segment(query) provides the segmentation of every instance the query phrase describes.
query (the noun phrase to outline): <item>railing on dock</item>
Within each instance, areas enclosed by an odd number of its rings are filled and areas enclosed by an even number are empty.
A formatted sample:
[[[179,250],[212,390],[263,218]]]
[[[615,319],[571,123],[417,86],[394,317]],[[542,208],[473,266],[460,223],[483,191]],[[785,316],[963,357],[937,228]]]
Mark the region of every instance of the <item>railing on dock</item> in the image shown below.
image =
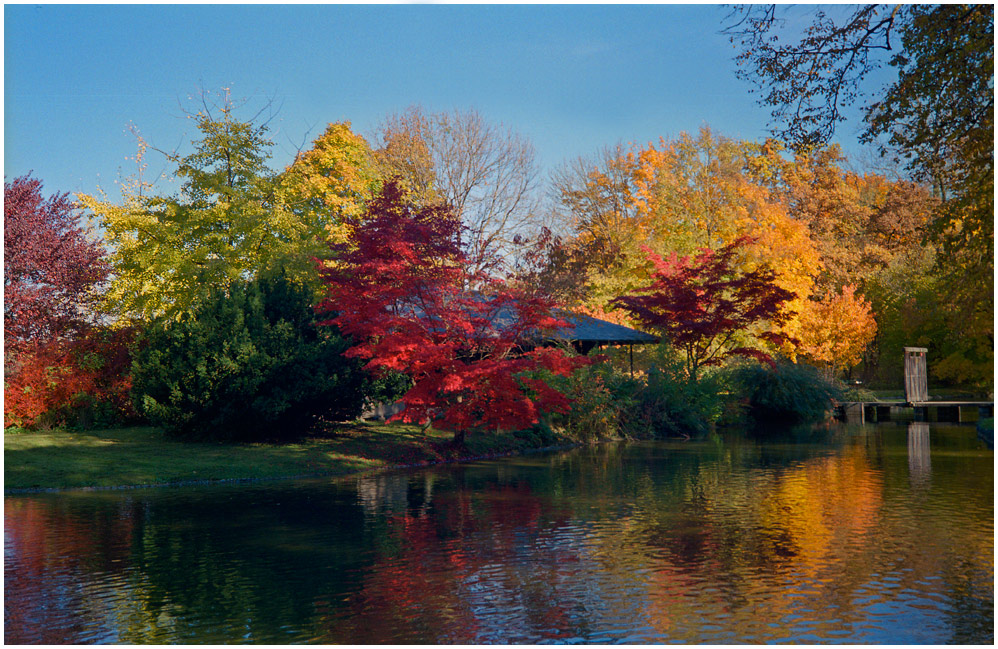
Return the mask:
[[[993,401],[939,401],[908,402],[904,401],[868,401],[842,402],[837,405],[836,412],[837,417],[851,423],[894,421],[949,422],[961,423],[974,422],[982,418],[993,417],[994,409]]]

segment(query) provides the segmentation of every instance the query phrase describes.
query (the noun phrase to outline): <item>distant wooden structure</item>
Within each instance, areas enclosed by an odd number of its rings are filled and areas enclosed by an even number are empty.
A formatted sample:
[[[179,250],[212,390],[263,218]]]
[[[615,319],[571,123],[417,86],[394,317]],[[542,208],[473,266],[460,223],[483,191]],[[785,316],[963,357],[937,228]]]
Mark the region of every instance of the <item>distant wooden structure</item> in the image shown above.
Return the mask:
[[[927,390],[927,349],[919,347],[904,347],[904,401],[841,402],[837,407],[837,415],[846,421],[859,423],[904,420],[912,419],[916,422],[930,422],[947,421],[959,423],[977,421],[982,418],[994,416],[994,401],[931,401]]]
[[[630,372],[632,376],[634,372],[633,355],[633,345],[638,344],[657,344],[660,339],[652,335],[624,326],[582,314],[558,310],[555,314],[569,324],[565,327],[553,333],[550,340],[569,342],[580,354],[588,354],[592,349],[606,345],[628,345]]]
[[[927,386],[927,349],[919,347],[904,347],[904,377],[905,399],[909,405],[929,401]]]
[[[908,424],[907,436],[909,479],[912,486],[928,486],[931,482],[931,454],[930,425],[925,422],[913,422]]]
[[[593,348],[600,348],[604,345],[627,345],[629,349],[630,367],[633,376],[633,345],[656,344],[661,340],[656,336],[627,327],[590,316],[561,309],[554,309],[552,315],[566,322],[566,326],[547,332],[528,332],[523,339],[524,346],[559,344],[569,343],[579,354],[588,354]],[[502,328],[515,322],[516,314],[513,308],[507,305],[490,316],[496,327]]]

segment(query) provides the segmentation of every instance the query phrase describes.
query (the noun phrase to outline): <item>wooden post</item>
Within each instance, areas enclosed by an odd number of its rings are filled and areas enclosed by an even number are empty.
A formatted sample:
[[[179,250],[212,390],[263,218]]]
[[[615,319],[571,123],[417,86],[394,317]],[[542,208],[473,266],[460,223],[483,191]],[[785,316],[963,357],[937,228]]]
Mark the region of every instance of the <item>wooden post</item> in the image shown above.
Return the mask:
[[[844,404],[844,416],[847,423],[856,423],[865,424],[865,413],[864,404],[860,402],[852,402]]]
[[[630,375],[632,379],[633,377],[633,344],[629,344],[630,369]]]
[[[905,388],[905,401],[910,404],[928,401],[926,360],[927,348],[905,347],[904,352]]]

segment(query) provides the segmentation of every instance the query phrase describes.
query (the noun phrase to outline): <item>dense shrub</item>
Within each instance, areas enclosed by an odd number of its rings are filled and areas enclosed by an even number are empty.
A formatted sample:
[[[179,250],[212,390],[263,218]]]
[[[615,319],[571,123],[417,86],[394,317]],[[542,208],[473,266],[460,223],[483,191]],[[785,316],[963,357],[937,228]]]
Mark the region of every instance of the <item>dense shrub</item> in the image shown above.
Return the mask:
[[[5,358],[4,387],[4,427],[47,428],[54,424],[54,416],[45,416],[48,412],[56,410],[59,405],[68,402],[75,390],[71,359],[63,343],[53,342],[18,354],[15,359]]]
[[[697,380],[687,379],[683,361],[667,344],[651,352],[652,361],[648,370],[633,378],[615,362],[598,362],[575,371],[570,377],[546,376],[542,377],[572,400],[571,410],[565,414],[549,415],[532,431],[536,435],[556,436],[582,442],[613,438],[644,439],[658,437],[699,435],[710,430],[713,424],[728,416],[732,400],[728,394],[727,374],[718,370],[702,372]]]
[[[397,371],[385,371],[381,375],[369,377],[364,390],[364,408],[373,407],[381,403],[391,404],[399,400],[413,385],[413,380],[407,375]]]
[[[214,293],[178,320],[154,323],[142,336],[133,369],[133,397],[137,408],[153,422],[174,434],[203,439],[242,441],[277,441],[298,438],[322,420],[342,420],[359,415],[363,402],[366,377],[358,362],[342,356],[349,343],[332,327],[315,328],[316,317],[310,307],[308,291],[281,276],[252,282],[240,281]]]
[[[648,436],[690,436],[707,432],[722,415],[725,405],[723,396],[726,391],[725,374],[718,370],[703,371],[696,379],[688,377],[681,357],[666,344],[662,344],[655,352],[654,361],[647,371],[646,385],[637,394],[636,409],[632,417],[631,428],[636,431],[643,430]]]
[[[136,417],[129,398],[131,358],[129,349],[134,333],[129,329],[115,330],[92,328],[76,339],[59,339],[20,350],[6,359],[4,391],[4,427],[45,428],[64,426],[82,428],[115,426],[128,422]]]
[[[781,362],[773,366],[758,364],[740,366],[732,373],[740,394],[747,398],[750,416],[758,422],[762,421],[791,424],[821,421],[831,409],[833,399],[841,399],[841,388],[821,375],[817,369],[809,365],[786,362]]]
[[[640,383],[628,377],[608,362],[597,362],[578,369],[568,377],[551,375],[546,379],[555,387],[564,393],[572,401],[568,413],[550,415],[545,424],[562,436],[575,441],[586,442],[630,436],[628,426],[631,412],[635,405],[635,396],[640,388]]]

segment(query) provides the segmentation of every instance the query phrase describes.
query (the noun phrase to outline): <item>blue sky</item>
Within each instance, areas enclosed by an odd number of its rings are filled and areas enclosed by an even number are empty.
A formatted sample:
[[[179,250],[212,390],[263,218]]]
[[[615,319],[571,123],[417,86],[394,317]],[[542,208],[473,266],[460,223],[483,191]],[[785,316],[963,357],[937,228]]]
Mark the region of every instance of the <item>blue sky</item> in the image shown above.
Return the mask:
[[[474,108],[491,121],[510,126],[534,141],[540,165],[546,171],[571,158],[591,154],[604,145],[666,139],[707,124],[722,134],[747,140],[765,137],[769,111],[756,105],[748,84],[735,79],[734,48],[720,32],[726,8],[711,5],[509,6],[468,5],[161,6],[6,5],[5,9],[4,175],[9,179],[33,170],[48,191],[94,192],[99,184],[116,199],[115,179],[132,169],[127,158],[135,153],[135,141],[126,128],[132,122],[155,148],[173,150],[196,135],[183,110],[198,108],[189,98],[203,89],[231,88],[233,97],[247,99],[247,114],[272,98],[280,110],[271,124],[275,167],[286,165],[296,147],[320,134],[328,121],[351,120],[355,131],[368,136],[386,114],[417,103],[431,111]],[[855,136],[861,124],[854,118],[841,126],[837,135],[847,152],[859,151]],[[150,158],[150,171],[159,172],[165,166],[159,156]]]

